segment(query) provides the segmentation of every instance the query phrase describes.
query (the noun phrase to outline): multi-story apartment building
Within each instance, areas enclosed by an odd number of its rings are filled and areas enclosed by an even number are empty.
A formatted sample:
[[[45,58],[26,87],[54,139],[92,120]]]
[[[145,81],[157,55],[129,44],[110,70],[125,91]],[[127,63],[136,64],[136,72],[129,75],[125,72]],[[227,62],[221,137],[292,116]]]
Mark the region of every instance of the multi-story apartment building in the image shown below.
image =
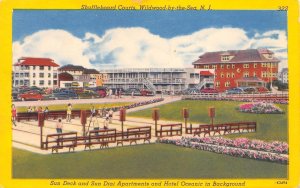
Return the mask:
[[[19,61],[13,65],[13,86],[15,87],[26,86],[35,86],[43,88],[53,88],[58,87],[58,73],[57,68],[60,66],[54,62],[54,60],[47,58],[38,58],[28,57],[24,57],[17,60]]]
[[[215,69],[215,81],[214,85],[217,90],[222,91],[226,90],[233,87],[246,86],[262,86],[269,82],[271,82],[277,78],[278,72],[278,63],[281,61],[275,57],[273,52],[267,49],[249,49],[247,50],[235,50],[212,52],[208,52],[201,55],[197,61],[193,62],[194,68],[209,69]]]
[[[200,89],[203,87],[211,87],[214,82],[214,70],[208,70],[189,68],[129,68],[125,69],[119,69],[101,70],[100,72],[107,75],[108,79],[104,82],[104,86],[111,88],[121,88],[125,89],[132,88],[142,88],[149,89],[155,92],[162,92],[167,91],[172,92],[181,91],[190,87],[195,87]]]
[[[288,68],[283,68],[279,74],[278,77],[278,81],[279,79],[282,83],[286,83],[287,85],[288,81]]]

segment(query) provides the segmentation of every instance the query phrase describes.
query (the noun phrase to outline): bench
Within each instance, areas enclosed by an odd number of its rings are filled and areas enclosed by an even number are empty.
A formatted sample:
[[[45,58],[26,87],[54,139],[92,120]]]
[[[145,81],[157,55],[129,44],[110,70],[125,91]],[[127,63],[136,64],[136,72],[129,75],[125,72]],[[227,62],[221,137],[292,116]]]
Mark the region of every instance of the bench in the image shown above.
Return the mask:
[[[19,122],[22,120],[28,120],[26,121],[34,120],[38,120],[38,113],[36,112],[24,112],[20,113],[17,113],[16,121],[17,120]]]
[[[182,134],[182,125],[181,123],[179,124],[172,124],[160,125],[160,130],[157,130],[156,132],[158,136],[159,134],[159,137],[170,136],[181,136]],[[166,133],[164,136],[163,133]]]
[[[70,152],[72,148],[74,152],[77,145],[77,132],[69,132],[69,133],[51,134],[46,136],[46,142],[43,142],[42,149],[47,149],[45,150],[51,149],[53,154],[54,150],[57,153],[59,149],[68,148],[69,148],[69,152]]]
[[[131,146],[132,143],[138,144],[137,143],[136,141],[141,140],[145,141],[144,142],[144,144],[147,140],[149,144],[150,143],[151,135],[151,126],[143,126],[145,127],[129,128],[128,128],[126,132],[119,132],[117,135],[118,139],[117,140],[117,146],[120,144],[122,144],[123,147],[123,142],[129,142]]]
[[[116,129],[102,129],[100,130],[93,130],[88,132],[88,134],[87,138],[85,138],[83,145],[85,145],[85,150],[88,146],[89,149],[91,149],[91,146],[94,145],[99,144],[100,146],[100,148],[107,147],[109,147],[108,143],[115,143],[116,141]]]

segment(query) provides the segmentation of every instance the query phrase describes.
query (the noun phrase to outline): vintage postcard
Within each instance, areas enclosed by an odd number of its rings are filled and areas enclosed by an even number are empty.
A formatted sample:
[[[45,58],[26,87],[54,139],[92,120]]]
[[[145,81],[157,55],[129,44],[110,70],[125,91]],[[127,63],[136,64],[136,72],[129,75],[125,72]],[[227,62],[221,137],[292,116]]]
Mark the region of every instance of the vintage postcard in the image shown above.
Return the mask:
[[[76,1],[47,1],[29,0],[25,2],[16,0],[8,1],[2,0],[0,4],[1,40],[1,106],[0,151],[1,155],[0,188],[45,187],[221,187],[300,187],[300,177],[299,122],[299,14],[297,1],[208,1],[178,1],[132,0],[96,1],[92,0]]]

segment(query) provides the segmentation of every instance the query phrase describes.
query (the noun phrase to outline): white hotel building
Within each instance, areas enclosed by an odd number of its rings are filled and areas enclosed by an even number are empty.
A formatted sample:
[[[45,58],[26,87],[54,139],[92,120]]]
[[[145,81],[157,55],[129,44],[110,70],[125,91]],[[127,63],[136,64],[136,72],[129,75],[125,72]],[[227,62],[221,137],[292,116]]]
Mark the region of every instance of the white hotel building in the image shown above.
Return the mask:
[[[207,87],[213,87],[214,83],[214,69],[206,69],[184,68],[129,68],[125,69],[114,69],[100,70],[100,72],[107,75],[108,79],[104,82],[104,86],[111,88],[121,88],[125,89],[132,88],[143,88],[151,90],[155,92],[163,92],[167,91],[172,92],[181,91],[190,87],[198,88],[199,89]]]
[[[54,62],[54,60],[47,58],[40,58],[24,57],[17,60],[19,61],[13,65],[13,87],[28,86],[35,86],[43,88],[53,88],[58,87],[58,70],[59,65]]]

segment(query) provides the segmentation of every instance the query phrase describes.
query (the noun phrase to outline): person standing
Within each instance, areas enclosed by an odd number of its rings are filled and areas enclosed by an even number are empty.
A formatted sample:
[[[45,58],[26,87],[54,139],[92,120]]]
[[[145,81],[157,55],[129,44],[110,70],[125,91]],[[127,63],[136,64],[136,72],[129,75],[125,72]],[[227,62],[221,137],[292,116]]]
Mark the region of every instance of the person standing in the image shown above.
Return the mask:
[[[104,120],[103,124],[103,128],[106,129],[108,129],[109,122],[109,118],[107,116]]]
[[[63,124],[60,118],[56,124],[56,130],[58,134],[61,134],[62,132]]]
[[[44,111],[44,115],[45,119],[48,119],[48,115],[49,111],[48,107],[46,106]]]
[[[72,109],[72,105],[69,103],[67,107],[67,115],[66,120],[67,122],[71,122]]]
[[[91,110],[91,116],[94,115],[96,115],[96,110],[94,106],[95,105],[92,105]]]
[[[95,131],[97,131],[99,130],[99,122],[97,116],[93,117],[95,118],[93,122],[93,126]],[[95,135],[97,136],[100,134],[97,132],[96,133]]]
[[[13,103],[11,112],[12,114],[12,122],[14,125],[15,126],[16,126],[16,122],[15,122],[17,118],[17,110],[14,104]]]
[[[111,107],[108,113],[109,117],[109,123],[112,123],[113,113],[114,112]]]

